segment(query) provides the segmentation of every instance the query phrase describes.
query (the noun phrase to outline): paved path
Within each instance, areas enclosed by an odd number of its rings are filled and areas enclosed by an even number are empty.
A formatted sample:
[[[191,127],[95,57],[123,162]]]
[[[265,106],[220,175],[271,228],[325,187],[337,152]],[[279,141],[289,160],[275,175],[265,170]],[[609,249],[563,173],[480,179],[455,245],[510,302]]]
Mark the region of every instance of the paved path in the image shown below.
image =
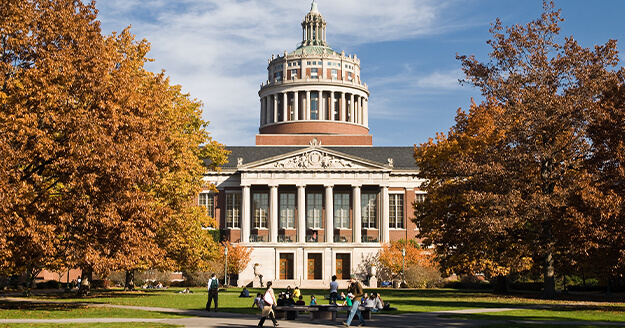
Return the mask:
[[[122,318],[85,318],[63,319],[0,319],[0,324],[19,323],[55,323],[132,322],[162,323],[192,327],[228,328],[241,327],[256,327],[260,318],[258,315],[241,314],[222,312],[207,312],[203,310],[190,310],[166,308],[116,305],[106,304],[82,303],[86,305],[160,312],[185,315],[189,317],[172,319]],[[511,322],[529,324],[535,324],[538,328],[542,325],[566,325],[625,326],[625,322],[596,322],[564,321],[520,321],[469,320],[441,317],[447,314],[462,314],[496,312],[501,312],[520,309],[518,308],[484,308],[482,309],[472,309],[392,315],[380,314],[374,314],[372,320],[366,320],[366,326],[371,327],[421,328],[430,327],[474,327],[492,324],[503,324]],[[278,320],[280,327],[296,327],[309,328],[334,327],[341,326],[346,317],[342,312],[336,322],[325,320],[310,321],[301,317],[297,321]],[[0,301],[14,301],[25,302],[23,298],[0,298]],[[62,303],[62,301],[53,301],[31,300],[38,303]],[[267,321],[264,327],[271,327],[271,321]],[[358,324],[357,319],[352,324]]]

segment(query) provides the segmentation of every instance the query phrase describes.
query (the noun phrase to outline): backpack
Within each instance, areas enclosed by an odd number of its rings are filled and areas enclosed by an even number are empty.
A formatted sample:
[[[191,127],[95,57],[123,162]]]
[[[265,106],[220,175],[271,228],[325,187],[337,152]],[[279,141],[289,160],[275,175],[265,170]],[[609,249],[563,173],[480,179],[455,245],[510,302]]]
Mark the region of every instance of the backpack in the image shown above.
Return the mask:
[[[211,278],[211,282],[210,287],[209,289],[213,290],[214,289],[218,289],[218,283],[219,285],[218,279],[214,278]]]

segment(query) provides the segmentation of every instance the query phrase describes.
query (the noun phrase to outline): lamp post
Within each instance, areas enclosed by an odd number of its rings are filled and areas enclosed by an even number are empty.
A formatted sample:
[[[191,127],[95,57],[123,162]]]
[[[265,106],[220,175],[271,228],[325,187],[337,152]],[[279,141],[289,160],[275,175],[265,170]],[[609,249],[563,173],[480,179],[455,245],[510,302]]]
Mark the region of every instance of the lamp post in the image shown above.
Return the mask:
[[[227,284],[227,274],[228,260],[227,253],[228,255],[228,250],[227,245],[224,249],[225,260],[224,275],[224,286],[228,285]]]
[[[405,285],[404,270],[405,272],[405,260],[406,250],[404,247],[402,250],[402,286]]]

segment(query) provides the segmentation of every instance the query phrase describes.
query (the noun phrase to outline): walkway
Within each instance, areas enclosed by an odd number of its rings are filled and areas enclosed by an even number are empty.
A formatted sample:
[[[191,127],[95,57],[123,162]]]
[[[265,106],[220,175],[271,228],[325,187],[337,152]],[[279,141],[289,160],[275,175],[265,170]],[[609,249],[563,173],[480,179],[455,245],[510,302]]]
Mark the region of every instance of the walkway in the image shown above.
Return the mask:
[[[190,316],[185,318],[169,319],[119,318],[85,318],[63,319],[0,319],[0,324],[19,323],[89,323],[100,322],[104,323],[111,322],[149,322],[179,325],[186,327],[232,328],[237,327],[257,327],[259,315],[253,315],[219,312],[208,312],[201,310],[189,310],[165,308],[85,303],[90,306],[98,306],[170,313]],[[424,328],[429,327],[475,327],[492,324],[503,324],[507,322],[488,320],[469,320],[441,317],[441,315],[513,311],[519,308],[485,308],[421,313],[402,314],[396,315],[374,314],[372,320],[366,320],[366,327]],[[344,316],[338,318],[336,322],[321,320],[310,321],[301,318],[294,321],[278,320],[280,327],[300,327],[305,328],[338,327],[345,320]],[[538,327],[542,325],[582,325],[605,326],[620,326],[625,327],[625,322],[538,321],[519,321],[510,322],[529,324],[534,324]],[[0,298],[0,301],[24,301],[24,299],[10,298]],[[50,301],[32,300],[36,302],[50,303],[59,301]],[[271,322],[267,321],[264,327],[271,327]],[[352,324],[358,324],[356,319]]]

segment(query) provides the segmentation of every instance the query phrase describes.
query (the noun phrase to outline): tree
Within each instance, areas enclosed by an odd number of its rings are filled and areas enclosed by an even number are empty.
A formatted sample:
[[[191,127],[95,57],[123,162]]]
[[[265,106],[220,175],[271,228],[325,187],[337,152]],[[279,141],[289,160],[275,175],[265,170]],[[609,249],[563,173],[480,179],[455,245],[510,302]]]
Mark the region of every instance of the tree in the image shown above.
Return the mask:
[[[597,101],[605,89],[605,82],[613,78],[610,69],[618,63],[615,40],[591,49],[581,47],[570,37],[558,44],[560,13],[551,2],[543,2],[544,12],[541,17],[525,25],[517,25],[504,29],[498,19],[491,29],[493,38],[487,42],[493,49],[490,62],[483,63],[470,56],[458,56],[467,77],[461,82],[478,87],[486,99],[478,105],[472,104],[468,115],[460,110],[447,136],[440,134],[415,149],[415,159],[421,170],[420,177],[427,179],[428,197],[425,202],[416,205],[416,221],[426,242],[437,246],[443,268],[449,271],[464,272],[485,272],[500,275],[537,266],[543,269],[544,297],[555,297],[554,264],[560,264],[557,260],[570,258],[585,246],[581,241],[570,236],[583,236],[584,229],[590,228],[588,216],[576,221],[569,210],[579,194],[585,192],[592,176],[587,170],[585,162],[592,148],[587,135],[588,123],[598,105]]]
[[[254,248],[248,248],[240,244],[233,244],[228,241],[224,241],[221,248],[222,262],[225,261],[224,251],[223,253],[224,248],[228,248],[227,262],[228,268],[227,270],[228,274],[235,274],[237,275],[246,268],[251,260],[251,255]]]
[[[417,244],[415,240],[399,240],[383,244],[378,256],[380,263],[394,274],[400,274],[405,267],[416,265],[422,267],[435,268],[437,265],[434,252],[431,250],[423,249]],[[405,249],[405,257],[401,254]]]
[[[217,248],[198,234],[201,226],[210,219],[191,204],[202,183],[203,159],[211,169],[223,164],[227,155],[222,145],[210,139],[204,129],[207,123],[200,118],[200,104],[181,93],[180,87],[170,85],[163,73],[155,74],[143,69],[149,45],[145,40],[136,42],[128,29],[108,37],[102,37],[94,3],[86,4],[78,0],[31,0],[27,1],[6,1],[0,8],[0,71],[0,200],[0,271],[17,272],[26,269],[31,273],[42,268],[82,267],[85,282],[92,271],[106,274],[111,270],[127,270],[157,266],[199,266],[188,246],[185,251],[176,251],[172,244],[185,241],[190,245]],[[199,256],[207,256],[202,248]]]

